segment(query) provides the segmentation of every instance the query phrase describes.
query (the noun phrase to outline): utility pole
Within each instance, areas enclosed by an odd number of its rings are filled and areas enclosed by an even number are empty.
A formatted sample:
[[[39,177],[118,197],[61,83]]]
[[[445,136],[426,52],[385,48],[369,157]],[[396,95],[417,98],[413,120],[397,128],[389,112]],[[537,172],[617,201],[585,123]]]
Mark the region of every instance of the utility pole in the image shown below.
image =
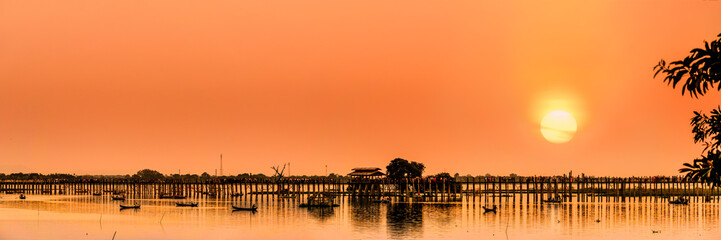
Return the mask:
[[[222,152],[220,155],[220,175],[223,176],[223,171],[222,156]]]

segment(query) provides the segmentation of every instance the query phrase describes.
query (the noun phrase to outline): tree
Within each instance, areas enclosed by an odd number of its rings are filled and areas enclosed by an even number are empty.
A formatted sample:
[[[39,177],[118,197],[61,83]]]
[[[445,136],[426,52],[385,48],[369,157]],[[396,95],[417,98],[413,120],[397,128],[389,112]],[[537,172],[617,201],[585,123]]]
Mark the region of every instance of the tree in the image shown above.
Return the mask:
[[[697,98],[706,94],[709,89],[715,89],[721,92],[721,33],[718,39],[711,42],[705,42],[704,48],[697,48],[690,51],[690,55],[681,60],[675,61],[668,64],[662,59],[654,68],[655,72],[654,77],[660,73],[666,76],[662,80],[676,89],[678,82],[684,82],[682,88],[682,96],[687,90],[692,98]],[[685,167],[680,169],[680,173],[685,173],[685,179],[705,182],[713,187],[721,185],[721,105],[707,114],[695,111],[691,123],[695,143],[701,143],[706,146],[702,151],[701,157],[696,159],[691,163],[684,163]]]
[[[397,159],[392,160],[386,168],[387,172],[388,178],[399,179],[409,177],[407,178],[421,177],[425,167],[422,163],[410,162],[404,159],[400,158],[395,158]]]
[[[439,173],[434,176],[437,179],[448,179],[446,180],[452,179],[451,175],[450,174],[446,172],[441,172],[443,173]]]
[[[160,180],[164,178],[164,175],[157,171],[149,169],[145,169],[138,171],[133,177],[143,181],[151,181]]]

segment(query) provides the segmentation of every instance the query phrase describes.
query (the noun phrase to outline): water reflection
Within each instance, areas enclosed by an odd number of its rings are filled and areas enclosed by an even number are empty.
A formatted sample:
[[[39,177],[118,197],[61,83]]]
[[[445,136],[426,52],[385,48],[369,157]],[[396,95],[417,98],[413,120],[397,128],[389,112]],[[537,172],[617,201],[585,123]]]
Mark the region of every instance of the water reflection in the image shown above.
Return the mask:
[[[423,238],[423,211],[424,205],[420,203],[394,203],[392,204],[387,204],[387,213],[386,217],[387,221],[387,230],[390,237],[394,239],[411,238]]]
[[[326,221],[334,216],[334,209],[332,208],[327,208],[323,207],[325,208],[308,208],[307,210],[310,216],[321,222],[322,222]]]
[[[350,238],[375,239],[437,239],[446,238],[505,239],[506,229],[509,239],[716,239],[721,235],[719,219],[721,210],[718,203],[693,203],[686,206],[669,204],[654,198],[629,199],[625,202],[616,201],[576,202],[557,204],[545,204],[523,203],[510,198],[506,201],[488,201],[478,198],[466,198],[460,203],[406,203],[395,201],[391,203],[377,203],[361,198],[338,198],[339,208],[298,208],[305,196],[294,199],[279,199],[272,196],[246,197],[231,199],[188,199],[182,201],[199,201],[199,208],[176,207],[173,199],[128,199],[125,204],[140,203],[141,209],[119,210],[120,201],[114,201],[107,197],[79,196],[30,196],[28,200],[20,200],[7,197],[0,199],[0,239],[60,239],[42,229],[52,229],[62,237],[92,231],[112,236],[113,231],[120,231],[125,238],[180,239],[197,239],[207,235],[225,238],[239,234],[256,234],[247,238],[296,239],[327,239]],[[258,207],[258,212],[232,212],[230,205],[249,206],[253,204]],[[498,205],[498,212],[485,214],[481,206],[489,206]]]

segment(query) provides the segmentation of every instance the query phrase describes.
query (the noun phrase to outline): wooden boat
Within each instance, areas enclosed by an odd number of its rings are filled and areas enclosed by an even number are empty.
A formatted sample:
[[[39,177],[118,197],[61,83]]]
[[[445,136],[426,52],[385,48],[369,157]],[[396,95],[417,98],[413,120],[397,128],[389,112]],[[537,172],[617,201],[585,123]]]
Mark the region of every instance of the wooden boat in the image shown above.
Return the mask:
[[[43,190],[42,193],[47,194],[51,193],[51,190]]]
[[[392,200],[389,198],[381,198],[383,199],[378,199],[372,201],[375,203],[388,203]]]
[[[682,205],[686,205],[690,202],[686,199],[682,198],[679,198],[675,200],[671,200],[670,199],[669,204],[677,204]]]
[[[186,196],[178,195],[174,195],[173,198],[176,199],[186,199]]]
[[[125,196],[123,195],[115,195],[111,197],[113,201],[114,200],[119,200],[123,201],[125,200]]]
[[[257,211],[257,207],[254,205],[250,207],[240,207],[233,205],[232,204],[233,211],[250,211],[254,212]]]
[[[131,205],[126,205],[120,204],[121,211],[123,209],[139,209],[140,207],[140,205],[139,204]]]
[[[178,207],[197,207],[198,205],[198,203],[194,202],[177,202],[176,205]]]
[[[26,196],[24,194],[20,194],[19,198],[22,199],[26,199]]]
[[[333,207],[337,207],[340,205],[338,204],[313,204],[303,203],[299,205],[299,207],[304,208],[322,208]]]
[[[241,192],[237,192],[239,193],[233,193],[229,196],[234,197],[239,197],[245,195]]]
[[[562,199],[556,198],[557,199],[553,199],[543,200],[543,202],[548,203],[562,203],[563,201]]]
[[[161,199],[173,199],[174,197],[173,195],[167,194],[160,194],[159,197]]]
[[[88,190],[82,189],[78,190],[75,190],[75,193],[78,194],[84,194],[88,193]]]
[[[484,206],[481,207],[484,209],[484,213],[486,213],[491,212],[496,213],[497,209],[497,206],[495,205],[494,204],[492,208],[488,208]]]
[[[102,196],[102,193],[100,192],[95,192],[91,195],[96,196]]]
[[[489,197],[495,197],[504,198],[513,197],[513,195],[507,194],[502,194],[498,195],[489,195]]]
[[[308,208],[317,208],[336,207],[340,205],[333,203],[334,196],[330,193],[315,193],[307,198],[307,202],[305,203],[300,204],[299,207]]]

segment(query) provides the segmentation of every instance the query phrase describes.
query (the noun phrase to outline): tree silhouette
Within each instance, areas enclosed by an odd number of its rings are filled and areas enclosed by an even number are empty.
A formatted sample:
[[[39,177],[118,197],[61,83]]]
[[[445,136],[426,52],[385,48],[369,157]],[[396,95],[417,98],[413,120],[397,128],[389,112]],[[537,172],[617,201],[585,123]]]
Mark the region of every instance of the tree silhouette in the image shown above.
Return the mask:
[[[409,161],[401,158],[397,158],[392,160],[386,168],[387,170],[387,174],[388,178],[398,179],[403,178],[408,178],[421,177],[425,167],[422,163],[413,162],[409,162]]]
[[[706,94],[710,88],[721,91],[721,34],[718,34],[719,39],[710,42],[705,42],[704,48],[697,48],[690,51],[690,55],[681,60],[675,61],[668,64],[662,59],[654,68],[654,78],[660,73],[666,76],[662,80],[676,89],[678,82],[684,82],[682,88],[682,96],[687,90],[691,97],[697,98]],[[721,185],[721,105],[707,114],[695,111],[691,123],[695,143],[701,143],[705,145],[700,158],[695,159],[692,163],[683,163],[685,167],[680,169],[680,173],[685,173],[685,179],[705,182],[713,187]]]
[[[161,173],[157,171],[149,169],[144,169],[139,171],[132,177],[139,179],[143,181],[153,181],[160,180],[164,179],[164,175]]]

